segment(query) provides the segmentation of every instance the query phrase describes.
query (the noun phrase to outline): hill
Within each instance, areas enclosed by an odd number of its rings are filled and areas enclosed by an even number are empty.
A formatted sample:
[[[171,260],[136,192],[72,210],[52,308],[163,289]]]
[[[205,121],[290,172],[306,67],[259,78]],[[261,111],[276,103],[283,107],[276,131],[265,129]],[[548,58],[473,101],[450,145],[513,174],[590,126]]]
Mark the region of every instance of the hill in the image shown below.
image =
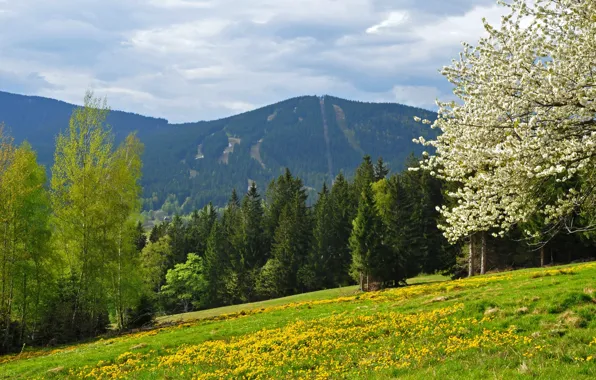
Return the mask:
[[[452,281],[434,278],[418,279],[418,284],[379,292],[359,293],[350,288],[312,293],[257,304],[211,310],[203,319],[190,320],[201,315],[180,315],[169,320],[183,319],[179,324],[57,349],[27,350],[18,355],[0,357],[1,378],[111,378],[116,377],[142,379],[161,378],[353,378],[402,378],[407,379],[440,378],[525,378],[529,376],[548,379],[590,379],[596,377],[596,262],[577,265],[516,271]]]
[[[348,175],[352,174],[364,155],[382,156],[393,170],[401,170],[406,157],[412,152],[419,154],[422,148],[411,141],[414,137],[431,135],[435,132],[413,121],[413,115],[433,119],[436,115],[429,111],[392,103],[367,103],[350,101],[330,96],[304,96],[287,100],[238,115],[218,120],[178,124],[171,124],[166,120],[117,111],[111,112],[108,121],[119,142],[131,131],[137,131],[141,141],[145,144],[143,185],[146,209],[160,209],[171,193],[168,203],[172,209],[187,212],[210,201],[220,205],[226,201],[233,188],[243,191],[255,180],[261,189],[287,167],[304,180],[306,187],[319,189],[325,181],[329,183],[341,171]],[[48,166],[52,163],[55,135],[68,127],[68,119],[75,106],[55,100],[0,92],[0,122],[4,122],[17,142],[28,140],[38,152],[40,161]]]

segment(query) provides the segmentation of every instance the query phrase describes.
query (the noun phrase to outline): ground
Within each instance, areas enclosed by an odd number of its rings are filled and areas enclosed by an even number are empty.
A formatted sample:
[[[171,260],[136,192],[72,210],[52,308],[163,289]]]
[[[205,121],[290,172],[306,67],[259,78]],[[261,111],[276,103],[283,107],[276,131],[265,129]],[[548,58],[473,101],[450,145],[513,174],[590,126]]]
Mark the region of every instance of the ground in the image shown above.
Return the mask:
[[[439,276],[411,279],[408,287],[361,294],[353,287],[311,293],[275,300],[162,318],[159,322],[180,321],[178,325],[55,349],[30,350],[18,355],[0,357],[0,378],[113,378],[158,379],[281,378],[338,378],[421,379],[432,378],[455,379],[516,378],[571,379],[596,378],[596,262],[568,266],[515,271],[450,281]]]

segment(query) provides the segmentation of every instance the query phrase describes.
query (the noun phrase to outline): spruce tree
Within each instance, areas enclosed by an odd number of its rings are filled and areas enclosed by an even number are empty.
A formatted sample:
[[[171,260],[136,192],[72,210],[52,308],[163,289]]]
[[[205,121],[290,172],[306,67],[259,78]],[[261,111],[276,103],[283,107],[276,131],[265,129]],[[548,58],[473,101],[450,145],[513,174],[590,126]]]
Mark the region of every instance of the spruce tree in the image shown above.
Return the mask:
[[[171,223],[169,223],[167,232],[170,237],[171,249],[172,247],[173,261],[172,266],[176,264],[186,262],[186,256],[189,252],[187,249],[187,238],[186,227],[184,224],[180,215],[176,214],[173,218]]]
[[[363,190],[361,196],[357,215],[353,223],[353,230],[349,240],[352,253],[352,259],[351,272],[354,278],[359,282],[361,289],[368,290],[371,283],[384,282],[385,268],[386,250],[383,244],[383,225],[375,205],[371,186],[366,186]]]
[[[214,307],[222,304],[225,297],[225,282],[227,273],[227,265],[229,262],[229,258],[226,245],[226,238],[222,223],[216,219],[213,225],[211,232],[208,238],[204,259],[204,277],[207,284],[204,305]]]
[[[255,295],[255,287],[257,271],[265,264],[268,258],[269,254],[267,247],[264,226],[264,212],[262,202],[255,183],[253,183],[242,201],[241,210],[241,233],[240,240],[243,244],[240,248],[240,259],[239,266],[237,271],[240,294],[241,299],[246,302],[254,299]]]
[[[299,284],[297,280],[297,275],[298,269],[302,266],[310,248],[311,234],[310,216],[306,203],[307,196],[305,191],[302,186],[301,179],[292,180],[295,190],[282,209],[277,228],[275,229],[272,250],[272,258],[277,260],[281,265],[284,271],[281,287],[284,294],[290,294],[299,290]]]
[[[188,251],[195,253],[202,257],[204,257],[207,246],[207,242],[213,226],[217,218],[217,213],[211,202],[198,212],[194,212],[191,218],[186,235]]]
[[[375,170],[373,164],[369,155],[365,155],[362,162],[356,170],[353,182],[352,189],[352,195],[354,203],[357,204],[360,202],[362,192],[372,183],[375,181]]]
[[[334,271],[332,266],[334,229],[333,231],[333,212],[328,189],[325,183],[324,184],[314,208],[313,223],[313,243],[304,263],[300,270],[299,277],[301,282],[305,289],[310,291],[319,289],[323,287],[331,287],[335,285]]]
[[[383,160],[382,157],[379,157],[375,166],[374,167],[374,180],[375,182],[385,178],[389,172],[389,170]]]
[[[328,267],[328,277],[332,278],[333,284],[337,286],[342,285],[347,285],[352,281],[349,274],[352,258],[351,250],[349,240],[352,230],[352,223],[356,215],[358,203],[353,202],[350,186],[341,172],[335,180],[329,196],[329,201],[331,212],[331,223],[328,228],[331,234],[330,250],[331,254]]]

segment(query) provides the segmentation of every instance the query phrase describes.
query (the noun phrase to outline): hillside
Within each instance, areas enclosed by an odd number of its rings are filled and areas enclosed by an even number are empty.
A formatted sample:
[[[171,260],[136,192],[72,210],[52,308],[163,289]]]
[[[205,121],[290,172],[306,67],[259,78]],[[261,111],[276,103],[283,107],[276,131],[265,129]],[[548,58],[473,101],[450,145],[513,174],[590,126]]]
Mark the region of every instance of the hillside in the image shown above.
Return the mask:
[[[1,378],[124,378],[147,379],[157,378],[204,379],[227,378],[400,378],[409,379],[438,378],[500,378],[588,379],[596,377],[596,263],[516,271],[445,282],[439,278],[414,279],[408,287],[361,294],[350,288],[312,293],[250,305],[208,311],[208,318],[192,320],[193,314],[169,318],[186,320],[180,324],[57,349],[27,350],[18,355],[0,357]]]
[[[317,190],[341,171],[350,176],[361,160],[363,155],[382,156],[393,170],[401,170],[406,157],[413,152],[419,154],[423,149],[411,142],[412,138],[432,134],[432,130],[413,121],[413,115],[431,119],[436,116],[431,112],[398,104],[354,102],[329,96],[302,96],[224,119],[181,124],[169,124],[167,120],[116,111],[111,112],[108,121],[118,141],[131,131],[137,131],[140,138],[145,143],[143,182],[146,209],[160,209],[169,193],[176,196],[170,203],[184,208],[185,213],[212,200],[217,204],[224,204],[233,187],[243,192],[251,181],[256,181],[261,189],[287,167],[304,180],[306,186]],[[67,128],[70,114],[75,106],[55,100],[0,92],[0,122],[4,122],[17,142],[28,140],[38,152],[40,161],[47,166],[51,165],[56,134]]]

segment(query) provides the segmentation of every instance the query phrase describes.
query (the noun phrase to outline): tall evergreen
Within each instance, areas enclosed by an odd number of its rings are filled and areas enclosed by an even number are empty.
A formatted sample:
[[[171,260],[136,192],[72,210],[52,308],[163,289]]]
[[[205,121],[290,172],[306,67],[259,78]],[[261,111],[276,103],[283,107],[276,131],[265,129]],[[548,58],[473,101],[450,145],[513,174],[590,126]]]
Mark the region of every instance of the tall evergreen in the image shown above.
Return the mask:
[[[222,301],[226,304],[236,303],[242,300],[240,286],[239,275],[245,272],[242,260],[244,248],[244,236],[242,232],[242,212],[239,199],[235,190],[233,190],[229,201],[223,213],[222,222],[222,230],[224,248],[227,253],[227,258],[225,276],[225,289]]]
[[[148,238],[143,227],[143,223],[139,220],[136,225],[135,231],[134,234],[134,242],[137,252],[142,252],[143,248],[147,245],[148,241]]]
[[[226,279],[229,260],[226,243],[226,237],[222,223],[216,220],[213,225],[211,232],[208,238],[204,261],[204,274],[207,286],[204,304],[207,306],[214,306],[221,305],[225,299],[226,287]]]
[[[382,157],[379,157],[374,167],[374,180],[375,182],[380,180],[386,178],[389,172],[389,170],[384,162]]]
[[[264,223],[264,209],[255,183],[253,183],[248,192],[243,199],[241,207],[240,234],[241,243],[240,250],[240,262],[237,270],[240,298],[244,301],[249,301],[255,298],[255,288],[258,270],[265,264],[269,256]]]
[[[170,237],[170,242],[172,249],[173,261],[173,265],[186,262],[186,255],[190,253],[187,249],[187,229],[180,215],[176,214],[173,218],[171,223],[169,223],[167,232]]]
[[[187,229],[187,248],[189,252],[195,253],[202,257],[204,257],[207,246],[207,242],[213,226],[217,218],[217,213],[211,202],[198,212],[193,213],[191,220]]]
[[[330,206],[332,218],[331,223],[328,228],[332,235],[330,252],[331,256],[329,260],[328,271],[328,277],[332,278],[333,285],[346,285],[351,282],[349,271],[352,260],[351,251],[349,244],[349,240],[352,230],[352,223],[356,215],[358,203],[353,201],[349,184],[341,172],[336,178],[330,193],[328,202]]]
[[[386,250],[383,243],[383,226],[381,218],[377,212],[372,189],[370,186],[364,186],[359,203],[357,215],[353,222],[353,229],[349,240],[352,253],[352,260],[351,271],[352,275],[359,283],[361,288],[367,290],[371,284],[382,282],[385,268],[385,260]]]
[[[357,205],[360,201],[362,192],[368,187],[369,187],[371,183],[375,182],[375,170],[373,164],[369,155],[365,155],[360,165],[356,170],[352,186],[352,194],[353,200]]]
[[[284,273],[280,277],[282,282],[281,287],[283,294],[288,294],[300,290],[297,275],[298,270],[303,264],[310,247],[311,233],[310,215],[306,203],[307,195],[300,179],[294,179],[288,172],[278,180],[278,186],[273,189],[272,197],[278,201],[282,209],[274,232],[271,257],[279,262]],[[282,203],[282,194],[286,195],[285,202]]]
[[[299,279],[306,290],[315,290],[324,287],[330,287],[334,285],[335,275],[332,265],[334,232],[333,227],[333,211],[329,192],[326,184],[324,184],[314,208],[313,223],[313,243],[311,248],[299,273]]]

